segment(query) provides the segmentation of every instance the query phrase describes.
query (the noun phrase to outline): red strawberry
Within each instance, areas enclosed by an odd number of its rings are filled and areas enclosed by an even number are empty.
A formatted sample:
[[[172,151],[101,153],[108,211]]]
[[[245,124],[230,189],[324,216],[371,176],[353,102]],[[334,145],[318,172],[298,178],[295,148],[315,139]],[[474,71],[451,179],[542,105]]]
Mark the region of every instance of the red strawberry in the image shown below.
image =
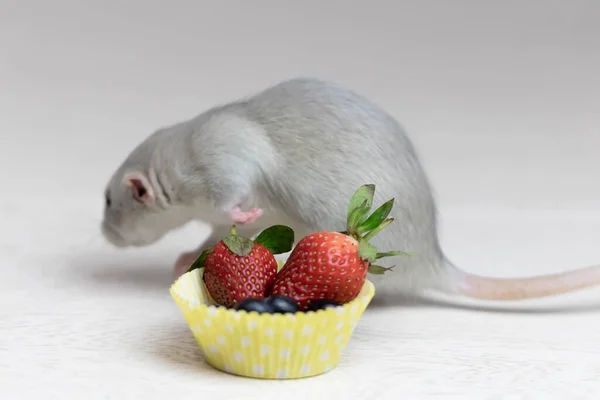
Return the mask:
[[[270,293],[289,296],[299,303],[299,309],[306,309],[312,300],[323,299],[334,300],[341,304],[347,303],[357,296],[361,289],[365,280],[369,264],[368,262],[358,257],[358,242],[353,238],[342,233],[322,231],[314,233],[303,238],[296,246],[271,287]]]
[[[394,218],[387,218],[392,208],[394,199],[389,200],[367,218],[367,214],[371,208],[375,185],[364,185],[353,195],[348,208],[348,216],[347,231],[342,233],[323,231],[310,234],[299,241],[267,293],[288,296],[297,301],[300,310],[307,310],[312,300],[327,299],[344,304],[354,299],[360,293],[368,272],[381,274],[390,269],[371,264],[378,258],[406,254],[398,251],[379,253],[368,241],[392,222]]]
[[[267,288],[271,285],[276,275],[278,266],[274,254],[284,253],[290,250],[294,239],[292,230],[284,226],[277,225],[263,231],[254,241],[236,234],[235,226],[233,226],[230,234],[224,237],[213,247],[206,249],[191,267],[190,271],[197,268],[204,268],[203,279],[206,287],[215,302],[226,307],[231,308],[237,303],[247,298],[254,298],[261,299],[265,297]]]

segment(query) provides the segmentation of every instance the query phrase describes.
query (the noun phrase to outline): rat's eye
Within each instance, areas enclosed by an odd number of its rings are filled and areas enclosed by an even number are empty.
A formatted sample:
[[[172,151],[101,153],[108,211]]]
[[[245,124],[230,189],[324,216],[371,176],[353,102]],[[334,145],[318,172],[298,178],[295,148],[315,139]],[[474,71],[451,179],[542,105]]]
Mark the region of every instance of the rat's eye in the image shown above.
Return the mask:
[[[111,205],[111,202],[110,193],[107,191],[105,194],[105,204],[108,209]]]

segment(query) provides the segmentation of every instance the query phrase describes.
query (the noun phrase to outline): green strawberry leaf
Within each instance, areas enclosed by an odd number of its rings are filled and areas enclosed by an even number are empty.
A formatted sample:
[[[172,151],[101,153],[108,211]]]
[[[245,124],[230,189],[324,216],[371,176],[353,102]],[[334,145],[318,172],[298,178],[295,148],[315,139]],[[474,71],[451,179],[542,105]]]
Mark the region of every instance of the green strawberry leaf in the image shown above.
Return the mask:
[[[368,269],[368,273],[375,275],[382,275],[387,271],[392,270],[393,266],[388,268],[377,265],[370,265]]]
[[[210,248],[205,249],[189,268],[187,272],[189,272],[196,269],[203,268],[207,256],[213,251],[213,247],[208,247]]]
[[[363,223],[366,213],[371,209],[375,190],[375,184],[368,184],[362,186],[355,192],[351,198],[349,203],[347,212],[348,216],[354,212],[358,208],[362,208],[362,204],[366,201],[366,209],[363,216],[362,214],[359,221]]]
[[[348,213],[347,226],[348,232],[352,233],[356,233],[356,228],[361,222],[361,221],[368,212],[369,208],[367,205],[366,199],[361,205],[356,208],[349,214]]]
[[[230,234],[222,238],[222,242],[226,245],[229,250],[235,254],[242,257],[247,255],[251,252],[254,247],[254,242],[250,239],[246,237],[234,234]]]
[[[360,240],[359,243],[359,247],[358,252],[360,257],[365,260],[371,262],[375,260],[377,253],[377,252],[376,248],[365,240]]]
[[[394,200],[393,198],[382,205],[372,214],[363,222],[357,227],[357,233],[360,235],[366,232],[371,231],[375,229],[387,218],[393,207]]]
[[[374,229],[372,230],[362,237],[365,241],[369,241],[370,240],[378,234],[395,220],[392,218],[387,218]]]
[[[401,256],[399,255],[408,256],[412,256],[415,254],[413,253],[398,251],[391,251],[387,252],[377,253],[376,258],[376,259],[380,259],[385,257],[396,256]]]
[[[262,231],[256,238],[254,242],[264,246],[273,254],[280,254],[288,252],[292,249],[294,241],[294,232],[292,228],[282,225],[274,225]]]

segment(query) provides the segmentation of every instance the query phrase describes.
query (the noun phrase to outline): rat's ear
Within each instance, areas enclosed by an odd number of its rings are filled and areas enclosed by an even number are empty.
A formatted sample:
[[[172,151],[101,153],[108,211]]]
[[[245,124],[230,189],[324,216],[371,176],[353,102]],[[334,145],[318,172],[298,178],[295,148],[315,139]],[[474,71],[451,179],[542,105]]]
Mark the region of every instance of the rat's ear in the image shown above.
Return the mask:
[[[144,174],[140,172],[132,172],[124,175],[124,181],[127,186],[130,190],[133,198],[139,203],[147,205],[151,205],[154,201],[155,197],[154,192],[148,180]]]

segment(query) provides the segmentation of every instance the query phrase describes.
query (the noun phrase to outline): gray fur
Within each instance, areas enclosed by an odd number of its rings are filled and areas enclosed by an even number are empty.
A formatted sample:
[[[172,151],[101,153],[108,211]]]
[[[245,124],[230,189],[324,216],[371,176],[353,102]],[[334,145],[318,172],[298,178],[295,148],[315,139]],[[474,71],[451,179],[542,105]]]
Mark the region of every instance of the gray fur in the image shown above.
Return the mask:
[[[157,131],[135,149],[115,173],[109,184],[113,205],[105,211],[104,232],[114,244],[149,245],[169,231],[193,219],[200,219],[223,228],[229,224],[223,212],[244,199],[244,206],[265,208],[265,214],[258,223],[256,230],[283,220],[297,230],[297,237],[317,230],[344,230],[347,202],[356,189],[367,182],[376,184],[375,205],[394,197],[396,201],[392,215],[397,220],[371,241],[381,250],[402,250],[416,252],[417,256],[389,258],[386,265],[396,265],[395,271],[383,277],[370,277],[379,287],[384,281],[398,289],[407,290],[431,286],[440,280],[433,278],[446,263],[437,238],[435,206],[428,181],[413,147],[402,128],[392,116],[360,95],[331,82],[300,78],[283,82],[248,98],[209,110],[187,121]],[[157,189],[158,205],[148,213],[131,199],[121,181],[123,174],[131,170],[143,170],[151,177],[158,173],[170,202]],[[125,240],[115,238],[116,229]]]
[[[466,292],[482,297],[491,296],[526,297],[529,287],[543,293],[541,280],[536,288],[529,281],[517,280],[506,283],[491,279],[474,277],[455,268],[445,257],[438,241],[436,208],[428,180],[414,148],[403,129],[393,117],[364,97],[337,84],[316,79],[301,78],[285,81],[247,98],[211,109],[187,121],[159,130],[138,146],[115,172],[108,186],[113,204],[104,211],[103,232],[112,243],[119,246],[151,244],[173,229],[195,218],[215,225],[215,231],[205,244],[216,241],[231,224],[226,211],[240,203],[245,211],[254,206],[266,211],[255,225],[243,227],[243,234],[255,233],[274,223],[284,223],[293,226],[298,239],[311,232],[323,230],[345,230],[347,202],[359,186],[369,183],[376,184],[375,207],[391,198],[396,198],[392,215],[396,220],[371,242],[381,251],[398,250],[413,252],[415,256],[384,259],[383,265],[396,265],[394,270],[382,276],[370,276],[378,291],[405,292],[420,292],[432,289],[453,293]],[[157,202],[152,208],[137,204],[123,184],[123,175],[128,171],[141,171],[148,176],[157,194]]]

